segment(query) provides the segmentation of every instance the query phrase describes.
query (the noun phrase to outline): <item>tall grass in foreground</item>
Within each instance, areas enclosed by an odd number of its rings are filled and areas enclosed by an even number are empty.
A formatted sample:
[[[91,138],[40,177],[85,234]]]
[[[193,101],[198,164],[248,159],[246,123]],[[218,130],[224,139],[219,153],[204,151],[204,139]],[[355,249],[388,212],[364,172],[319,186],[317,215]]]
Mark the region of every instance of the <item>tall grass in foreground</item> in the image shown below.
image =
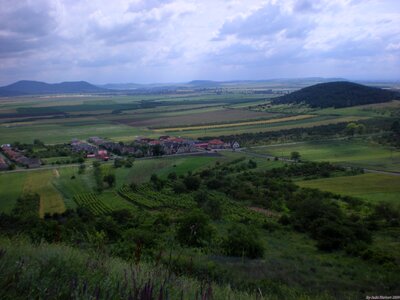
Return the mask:
[[[139,299],[144,300],[155,299],[278,299],[270,295],[263,295],[259,292],[252,294],[232,290],[229,286],[219,286],[209,282],[202,282],[182,276],[177,277],[170,273],[166,268],[156,264],[141,263],[137,265],[131,264],[118,259],[101,256],[97,253],[75,249],[64,245],[42,244],[35,246],[21,239],[9,239],[0,237],[0,299]],[[288,292],[286,299],[309,299],[306,296],[302,297]],[[317,299],[329,299],[321,296]]]

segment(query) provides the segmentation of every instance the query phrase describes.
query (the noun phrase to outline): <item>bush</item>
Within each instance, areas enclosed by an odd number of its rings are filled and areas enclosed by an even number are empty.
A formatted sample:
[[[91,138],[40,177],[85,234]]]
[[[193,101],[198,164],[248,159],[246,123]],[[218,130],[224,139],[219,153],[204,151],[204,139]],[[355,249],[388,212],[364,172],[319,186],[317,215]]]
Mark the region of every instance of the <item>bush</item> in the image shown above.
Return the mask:
[[[254,259],[263,257],[264,248],[262,243],[259,238],[257,231],[244,225],[234,225],[229,229],[227,238],[223,242],[222,247],[224,251],[227,255],[240,257],[243,256]]]
[[[211,198],[204,203],[203,208],[204,212],[210,216],[213,220],[217,220],[221,218],[222,216],[222,208],[220,203],[217,199],[213,198]]]
[[[183,245],[197,247],[201,247],[207,244],[211,240],[213,233],[213,229],[209,223],[209,219],[201,210],[195,210],[188,214],[180,220],[177,232],[177,238],[179,242]]]
[[[197,190],[200,186],[201,181],[198,177],[190,175],[184,178],[184,183],[187,189],[192,191]]]
[[[177,194],[181,194],[187,192],[187,190],[185,185],[182,181],[178,180],[180,181],[175,181],[172,186],[173,191]]]

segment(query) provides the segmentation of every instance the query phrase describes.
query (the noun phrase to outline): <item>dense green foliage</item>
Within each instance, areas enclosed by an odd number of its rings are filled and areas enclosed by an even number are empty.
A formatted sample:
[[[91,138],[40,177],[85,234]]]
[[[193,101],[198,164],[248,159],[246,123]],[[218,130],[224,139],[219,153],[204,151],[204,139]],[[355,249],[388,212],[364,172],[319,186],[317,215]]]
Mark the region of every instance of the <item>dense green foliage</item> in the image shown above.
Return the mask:
[[[337,108],[376,103],[386,102],[400,98],[399,94],[395,92],[362,85],[350,82],[331,82],[327,83],[323,83],[314,85],[274,99],[273,103],[279,104],[288,103],[304,103],[309,105],[312,107],[319,107],[324,108],[329,107],[333,107]]]

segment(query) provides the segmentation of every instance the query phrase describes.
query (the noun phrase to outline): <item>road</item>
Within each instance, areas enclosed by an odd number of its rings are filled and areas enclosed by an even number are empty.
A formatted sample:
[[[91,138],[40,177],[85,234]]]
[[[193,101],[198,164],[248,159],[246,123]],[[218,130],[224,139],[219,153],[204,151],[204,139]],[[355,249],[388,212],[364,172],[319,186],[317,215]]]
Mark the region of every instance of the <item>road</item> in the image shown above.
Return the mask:
[[[200,151],[202,152],[183,153],[179,154],[175,154],[160,156],[153,156],[149,157],[135,158],[135,161],[165,158],[175,157],[196,156],[219,156],[218,152],[210,151]],[[0,171],[0,175],[2,173],[10,173],[27,172],[43,170],[50,170],[62,168],[76,167],[80,166],[79,162],[78,164],[74,164],[54,165],[45,165],[39,168],[25,169],[27,168],[19,168],[14,170]],[[103,164],[113,164],[114,160],[108,160],[110,161],[103,162]],[[93,166],[89,165],[88,167],[90,168]]]
[[[299,141],[301,142],[284,143],[280,144],[266,145],[254,146],[250,148],[239,148],[235,151],[249,155],[260,158],[272,159],[276,159],[276,157],[271,155],[252,152],[251,149],[259,148],[263,148],[274,147],[285,145],[294,145],[306,143],[307,142]],[[137,158],[134,160],[143,160],[165,158],[174,157],[197,156],[202,156],[206,155],[213,156],[219,155],[218,152],[231,151],[231,149],[222,149],[220,150],[195,152],[191,153],[187,153],[167,155],[158,157],[149,157]],[[40,168],[34,169],[19,169],[8,171],[1,171],[0,174],[3,172],[11,173],[20,172],[26,172],[38,170],[49,170],[61,168],[73,167],[77,167],[81,164],[70,164],[66,165],[47,165]],[[387,175],[400,176],[400,172],[396,172],[379,170],[363,168],[364,172],[369,173],[383,174]],[[288,162],[292,164],[293,160],[286,158],[282,157],[278,157],[278,160]],[[341,138],[329,139],[324,141],[336,140],[340,140],[347,139],[347,137],[339,137]],[[109,161],[104,164],[112,164],[114,161]],[[352,167],[349,165],[340,165],[346,167]]]

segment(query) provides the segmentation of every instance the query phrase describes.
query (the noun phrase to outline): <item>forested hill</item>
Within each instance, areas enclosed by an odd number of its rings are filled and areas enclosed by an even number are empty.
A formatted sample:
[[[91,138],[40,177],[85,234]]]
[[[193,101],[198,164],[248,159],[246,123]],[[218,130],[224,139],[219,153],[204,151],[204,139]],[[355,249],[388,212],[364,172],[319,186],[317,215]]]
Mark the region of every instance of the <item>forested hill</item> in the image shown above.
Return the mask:
[[[320,108],[332,107],[339,108],[366,104],[386,102],[396,99],[400,99],[400,93],[396,92],[349,82],[341,81],[336,82],[332,82],[317,84],[274,99],[273,103],[277,104],[296,103],[304,103],[309,105],[312,107],[322,107]]]
[[[44,82],[33,81],[23,80],[24,81],[19,81],[7,86],[0,87],[0,96],[11,96],[26,95],[43,94],[78,93],[93,93],[106,92],[107,89],[100,88],[89,83],[84,81],[69,82],[65,82],[53,84],[44,83]]]

